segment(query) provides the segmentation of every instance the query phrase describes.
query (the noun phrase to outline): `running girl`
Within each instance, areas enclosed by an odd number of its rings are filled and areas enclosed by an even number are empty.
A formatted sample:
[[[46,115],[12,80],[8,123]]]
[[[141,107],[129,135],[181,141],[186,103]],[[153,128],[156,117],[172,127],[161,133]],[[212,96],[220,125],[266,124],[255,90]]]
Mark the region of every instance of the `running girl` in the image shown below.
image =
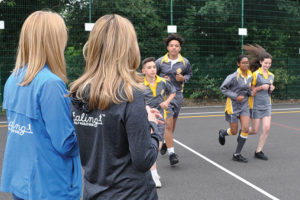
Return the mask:
[[[237,60],[237,64],[239,67],[236,72],[228,76],[222,84],[220,88],[223,94],[227,96],[226,106],[225,111],[225,117],[226,121],[228,121],[230,126],[227,130],[221,129],[218,134],[220,144],[223,145],[225,144],[225,136],[236,135],[238,130],[238,120],[240,120],[241,128],[241,132],[238,137],[238,144],[235,152],[233,155],[233,160],[241,162],[249,162],[246,158],[241,155],[241,152],[244,145],[248,136],[248,132],[250,119],[250,115],[248,101],[248,97],[252,95],[251,86],[252,78],[252,74],[249,68],[249,61],[247,55],[240,55]]]
[[[272,57],[265,49],[258,45],[245,45],[244,48],[253,58],[251,61],[250,68],[253,73],[252,90],[257,94],[249,99],[250,106],[250,110],[252,121],[252,126],[249,130],[249,134],[257,134],[259,130],[260,122],[262,120],[262,132],[260,135],[257,148],[253,157],[264,160],[268,160],[268,158],[262,151],[268,137],[271,124],[271,93],[274,91],[275,87],[273,84],[274,82],[274,75],[269,70],[271,66],[272,62]]]

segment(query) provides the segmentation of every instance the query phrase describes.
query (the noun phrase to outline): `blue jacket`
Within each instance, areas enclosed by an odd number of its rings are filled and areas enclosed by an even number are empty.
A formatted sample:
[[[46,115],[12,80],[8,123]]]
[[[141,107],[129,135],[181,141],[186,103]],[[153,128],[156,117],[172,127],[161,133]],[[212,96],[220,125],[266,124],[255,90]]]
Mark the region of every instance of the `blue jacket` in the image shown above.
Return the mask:
[[[82,183],[81,168],[79,156],[79,150],[74,127],[70,114],[70,100],[66,97],[67,91],[64,82],[57,76],[51,72],[46,65],[36,76],[30,84],[26,86],[22,86],[18,85],[23,78],[27,69],[26,67],[17,74],[12,74],[8,79],[5,85],[4,92],[4,102],[3,106],[7,114],[8,128],[8,132],[3,164],[1,182],[1,190],[4,192],[9,192],[13,193],[17,196],[26,200],[73,200],[80,199]]]

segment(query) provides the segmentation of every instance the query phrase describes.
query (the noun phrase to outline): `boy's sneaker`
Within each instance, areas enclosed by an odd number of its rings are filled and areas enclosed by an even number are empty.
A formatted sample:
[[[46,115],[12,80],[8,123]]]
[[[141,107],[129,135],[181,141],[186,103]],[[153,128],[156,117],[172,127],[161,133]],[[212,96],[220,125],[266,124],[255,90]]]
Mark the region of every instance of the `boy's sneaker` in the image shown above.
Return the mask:
[[[165,155],[167,151],[167,148],[166,143],[163,143],[162,147],[160,151],[161,156],[162,155]]]
[[[157,175],[152,174],[152,177],[154,182],[156,186],[156,188],[161,188],[162,186],[160,179],[160,177],[157,173]]]
[[[226,130],[222,129],[220,129],[218,135],[219,135],[218,139],[220,144],[223,145],[225,144],[225,134]]]
[[[233,158],[231,158],[235,161],[247,163],[248,162],[247,158],[244,157],[240,154],[233,154]]]
[[[259,152],[255,152],[254,157],[260,159],[264,160],[268,160],[268,157],[264,155],[265,154],[261,151]]]
[[[179,161],[177,155],[175,153],[171,153],[169,156],[170,165],[172,166],[178,163]]]

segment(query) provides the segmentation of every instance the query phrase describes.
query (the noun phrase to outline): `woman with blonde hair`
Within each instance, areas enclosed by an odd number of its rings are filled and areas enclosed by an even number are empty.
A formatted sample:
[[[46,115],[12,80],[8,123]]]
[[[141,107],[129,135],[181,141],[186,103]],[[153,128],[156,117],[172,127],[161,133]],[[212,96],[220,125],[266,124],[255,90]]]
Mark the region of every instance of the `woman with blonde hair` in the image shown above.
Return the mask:
[[[144,79],[135,72],[140,63],[140,53],[134,28],[129,20],[116,14],[104,16],[97,20],[90,34],[84,49],[86,64],[85,70],[82,76],[71,84],[72,105],[71,109],[80,149],[81,162],[85,172],[84,177],[84,199],[111,199],[158,199],[156,188],[149,170],[156,160],[158,152],[160,138],[156,124],[161,122],[155,118],[158,116],[162,117],[157,110],[152,110],[148,107],[146,108],[143,94],[144,86],[138,83]]]
[[[15,68],[5,84],[4,93],[4,102],[3,106],[7,114],[8,132],[2,172],[1,185],[1,191],[13,193],[13,199],[20,199],[29,200],[33,199],[46,200],[52,199],[61,200],[69,200],[80,199],[82,182],[80,161],[79,156],[79,150],[74,127],[70,115],[70,100],[66,97],[67,93],[65,82],[67,81],[66,74],[66,66],[64,56],[64,51],[67,40],[67,30],[63,19],[56,13],[45,11],[36,11],[29,16],[25,21],[21,30]]]

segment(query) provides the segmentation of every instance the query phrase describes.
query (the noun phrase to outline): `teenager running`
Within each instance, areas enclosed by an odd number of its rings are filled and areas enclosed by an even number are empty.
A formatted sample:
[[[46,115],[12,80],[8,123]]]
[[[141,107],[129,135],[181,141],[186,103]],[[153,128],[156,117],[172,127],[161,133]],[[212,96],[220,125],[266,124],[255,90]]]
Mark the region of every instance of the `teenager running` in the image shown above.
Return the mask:
[[[175,97],[176,91],[175,87],[167,80],[156,75],[157,69],[155,64],[155,60],[152,56],[148,58],[145,58],[142,62],[142,71],[145,75],[144,82],[146,89],[144,93],[145,97],[146,104],[151,108],[155,108],[160,111],[161,115],[164,116],[164,120],[167,117],[166,110],[173,99]],[[152,177],[157,187],[161,187],[162,185],[160,181],[160,177],[157,172],[157,166],[156,161],[152,167],[151,166],[151,171]],[[159,124],[158,127],[159,134],[163,140],[164,136],[165,124]],[[167,99],[164,98],[168,95]]]
[[[250,64],[250,68],[253,73],[253,80],[252,85],[253,91],[257,94],[249,99],[250,105],[250,109],[252,121],[252,126],[249,130],[249,134],[257,134],[260,126],[260,122],[262,122],[262,131],[260,135],[257,148],[253,157],[264,160],[268,160],[268,158],[262,151],[268,137],[271,124],[271,111],[272,107],[271,98],[271,93],[274,91],[275,87],[273,84],[275,75],[269,71],[272,63],[272,57],[265,49],[258,45],[245,45],[244,48],[253,58]]]
[[[246,158],[241,155],[241,152],[244,145],[248,136],[248,132],[250,119],[250,115],[248,101],[248,97],[252,95],[251,87],[252,79],[252,74],[249,68],[249,61],[247,55],[240,55],[237,60],[237,64],[239,68],[235,72],[231,74],[225,79],[220,88],[223,94],[227,96],[225,111],[225,120],[229,122],[229,128],[219,130],[218,137],[219,143],[224,146],[225,142],[225,137],[227,136],[236,135],[238,131],[238,121],[240,121],[241,127],[241,132],[238,137],[238,142],[237,147],[232,159],[235,161],[244,162],[249,162]]]
[[[170,164],[171,166],[176,164],[179,162],[178,157],[175,153],[174,147],[173,136],[175,130],[177,118],[178,118],[183,101],[183,86],[192,76],[192,69],[189,61],[180,54],[182,43],[183,45],[184,41],[182,37],[176,34],[170,34],[165,40],[166,47],[168,51],[168,53],[156,60],[157,72],[158,76],[163,77],[171,81],[171,83],[175,86],[176,90],[176,96],[171,102],[168,109],[168,115],[166,121],[166,126],[164,138],[165,138],[165,142],[162,147],[161,154],[164,155],[168,150]]]

